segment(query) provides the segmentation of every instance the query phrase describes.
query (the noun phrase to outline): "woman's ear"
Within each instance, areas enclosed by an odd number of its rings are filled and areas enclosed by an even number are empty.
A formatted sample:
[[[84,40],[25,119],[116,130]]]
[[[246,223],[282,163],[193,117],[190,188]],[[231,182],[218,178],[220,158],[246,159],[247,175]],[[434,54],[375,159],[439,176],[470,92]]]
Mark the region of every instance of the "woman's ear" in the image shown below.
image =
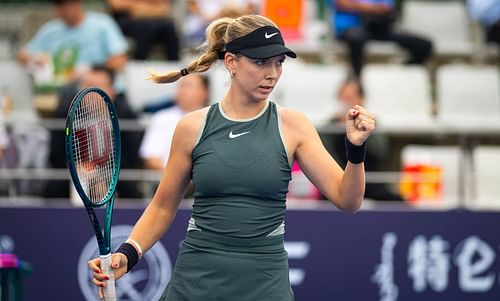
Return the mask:
[[[227,52],[225,54],[224,60],[226,68],[232,76],[235,74],[235,71],[237,63],[237,56],[231,53]]]

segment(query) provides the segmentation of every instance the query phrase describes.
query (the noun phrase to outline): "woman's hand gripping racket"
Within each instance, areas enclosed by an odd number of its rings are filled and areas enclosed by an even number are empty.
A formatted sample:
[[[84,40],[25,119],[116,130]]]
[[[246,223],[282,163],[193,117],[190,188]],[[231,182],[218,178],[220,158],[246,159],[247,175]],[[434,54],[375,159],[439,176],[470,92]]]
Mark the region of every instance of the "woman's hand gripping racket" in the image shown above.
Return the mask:
[[[110,277],[106,282],[104,293],[105,301],[116,300],[114,274],[111,268],[111,257],[110,234],[115,190],[119,175],[121,150],[118,117],[109,96],[99,88],[88,88],[79,92],[72,101],[67,117],[66,130],[66,152],[70,173],[75,187],[84,204],[94,229],[99,248],[102,272]],[[106,205],[103,231],[93,209]]]

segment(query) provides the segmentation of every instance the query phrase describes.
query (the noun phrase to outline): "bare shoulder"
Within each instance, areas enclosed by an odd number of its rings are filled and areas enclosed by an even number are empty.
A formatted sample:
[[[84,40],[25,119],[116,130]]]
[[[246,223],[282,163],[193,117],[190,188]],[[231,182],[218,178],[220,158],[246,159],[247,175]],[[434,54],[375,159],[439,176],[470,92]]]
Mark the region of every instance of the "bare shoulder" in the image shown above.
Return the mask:
[[[317,132],[313,125],[305,115],[305,114],[299,111],[292,109],[284,107],[278,106],[278,112],[280,116],[281,120],[281,127],[287,146],[289,152],[295,155],[296,150],[300,146],[306,141],[310,140],[311,137],[317,137]]]
[[[280,115],[282,125],[285,130],[292,131],[296,134],[306,134],[312,130],[314,130],[314,127],[310,120],[306,117],[304,113],[301,112],[294,109],[286,108],[287,107],[278,106],[278,112]]]
[[[191,112],[182,117],[180,121],[178,122],[176,130],[176,135],[181,137],[180,139],[189,144],[194,144],[199,133],[202,129],[203,124],[209,109],[209,106],[201,109]]]
[[[208,112],[209,108],[209,107],[205,107],[188,113],[182,118],[181,117],[181,122],[188,123],[193,125],[197,125],[197,121],[201,124],[205,118]]]

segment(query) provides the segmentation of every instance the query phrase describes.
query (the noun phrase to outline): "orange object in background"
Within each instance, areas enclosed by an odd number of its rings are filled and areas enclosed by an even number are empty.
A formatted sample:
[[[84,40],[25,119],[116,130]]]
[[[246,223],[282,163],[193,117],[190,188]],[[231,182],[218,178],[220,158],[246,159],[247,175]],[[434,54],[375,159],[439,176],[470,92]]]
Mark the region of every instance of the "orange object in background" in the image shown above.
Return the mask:
[[[279,27],[283,37],[286,41],[302,39],[303,35],[304,19],[304,12],[305,0],[264,0],[262,3],[262,14],[275,22],[278,27]]]
[[[411,204],[426,203],[433,203],[438,204],[443,201],[443,189],[442,178],[443,172],[441,166],[426,164],[408,164],[403,167],[402,177],[400,181],[400,192],[403,198]]]

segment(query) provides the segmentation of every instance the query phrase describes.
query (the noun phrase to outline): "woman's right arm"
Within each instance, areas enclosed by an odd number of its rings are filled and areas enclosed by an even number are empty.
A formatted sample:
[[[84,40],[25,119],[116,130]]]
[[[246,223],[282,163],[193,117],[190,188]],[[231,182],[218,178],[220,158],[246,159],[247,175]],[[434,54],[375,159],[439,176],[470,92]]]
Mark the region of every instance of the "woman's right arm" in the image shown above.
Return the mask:
[[[138,243],[145,252],[154,245],[163,235],[168,229],[175,216],[178,207],[191,178],[191,154],[194,144],[196,138],[191,138],[189,134],[189,129],[190,125],[186,119],[182,119],[178,124],[174,134],[169,159],[161,180],[156,192],[151,202],[147,207],[135,226],[129,237]]]

